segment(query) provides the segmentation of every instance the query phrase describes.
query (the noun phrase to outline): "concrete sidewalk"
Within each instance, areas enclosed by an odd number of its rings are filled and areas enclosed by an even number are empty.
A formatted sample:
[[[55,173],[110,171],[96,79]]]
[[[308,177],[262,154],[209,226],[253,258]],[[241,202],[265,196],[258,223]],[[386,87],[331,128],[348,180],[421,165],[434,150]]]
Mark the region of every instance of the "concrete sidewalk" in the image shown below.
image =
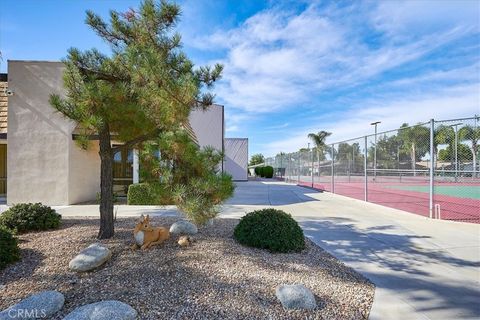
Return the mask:
[[[239,182],[234,197],[226,204],[220,217],[240,217],[251,210],[267,207],[273,207],[285,210],[294,216],[302,226],[306,235],[323,248],[366,276],[377,286],[370,319],[471,319],[480,318],[480,225],[433,220],[404,212],[328,193],[322,193],[312,190],[279,182],[251,182]],[[176,207],[128,206],[118,206],[118,216],[136,216],[140,214],[163,215],[177,215]],[[56,208],[63,216],[98,216],[98,206],[69,206]]]

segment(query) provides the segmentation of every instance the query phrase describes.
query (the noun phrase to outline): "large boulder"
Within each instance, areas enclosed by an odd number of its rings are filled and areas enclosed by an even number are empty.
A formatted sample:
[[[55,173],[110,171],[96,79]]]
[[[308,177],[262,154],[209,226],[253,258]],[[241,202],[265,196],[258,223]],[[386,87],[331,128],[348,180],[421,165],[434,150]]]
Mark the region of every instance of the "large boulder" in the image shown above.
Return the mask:
[[[50,318],[63,307],[65,299],[63,294],[57,291],[43,291],[32,295],[16,304],[1,312],[0,313],[0,320],[9,319],[46,319]]]
[[[69,267],[72,271],[81,272],[89,271],[96,268],[100,266],[110,259],[112,254],[110,250],[102,244],[98,243],[94,243],[83,250],[75,257],[69,262]]]
[[[198,229],[196,225],[188,221],[182,220],[178,221],[171,225],[170,229],[170,233],[173,234],[185,234],[192,235],[198,233]]]
[[[82,306],[77,308],[67,315],[63,320],[109,320],[113,319],[118,320],[132,320],[136,319],[137,315],[137,311],[127,304],[119,301],[113,300],[107,300]]]
[[[287,309],[315,309],[316,305],[315,297],[311,291],[303,285],[299,284],[295,285],[281,285],[276,288],[276,296],[280,301],[283,307]]]

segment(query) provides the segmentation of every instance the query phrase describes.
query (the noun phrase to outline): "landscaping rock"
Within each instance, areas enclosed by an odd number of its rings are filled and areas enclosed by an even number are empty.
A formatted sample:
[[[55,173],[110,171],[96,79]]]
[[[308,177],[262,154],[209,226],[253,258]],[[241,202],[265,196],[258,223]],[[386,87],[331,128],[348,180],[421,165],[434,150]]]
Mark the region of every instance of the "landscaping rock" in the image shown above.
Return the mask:
[[[91,270],[96,268],[100,266],[110,259],[112,254],[110,250],[106,247],[99,243],[94,243],[80,252],[76,257],[71,260],[69,264],[69,268],[73,271],[79,272],[83,272]]]
[[[134,320],[137,316],[137,312],[129,305],[119,301],[113,300],[108,300],[95,303],[89,304],[79,307],[67,315],[63,320],[109,320],[113,319],[118,320]]]
[[[170,233],[173,234],[188,234],[192,235],[198,233],[198,229],[196,225],[190,222],[183,220],[181,220],[171,225],[170,229]]]
[[[63,294],[57,291],[43,291],[36,294],[32,295],[16,304],[1,312],[0,313],[0,319],[26,319],[49,318],[62,308],[65,300]]]
[[[298,284],[296,285],[282,285],[277,287],[276,292],[276,296],[280,301],[283,307],[287,309],[315,309],[316,305],[315,297],[311,291],[303,285]]]

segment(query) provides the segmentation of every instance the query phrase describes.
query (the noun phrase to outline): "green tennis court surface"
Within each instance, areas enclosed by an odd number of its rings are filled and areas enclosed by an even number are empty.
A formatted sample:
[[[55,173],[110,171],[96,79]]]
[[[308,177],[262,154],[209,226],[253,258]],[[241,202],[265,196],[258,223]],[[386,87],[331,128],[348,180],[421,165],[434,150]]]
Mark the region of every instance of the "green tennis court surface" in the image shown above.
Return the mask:
[[[480,186],[474,186],[463,185],[459,186],[435,186],[435,194],[439,194],[448,196],[464,198],[479,199],[480,201]],[[429,185],[423,185],[422,186],[416,185],[399,185],[397,186],[387,186],[390,188],[409,191],[429,193]]]

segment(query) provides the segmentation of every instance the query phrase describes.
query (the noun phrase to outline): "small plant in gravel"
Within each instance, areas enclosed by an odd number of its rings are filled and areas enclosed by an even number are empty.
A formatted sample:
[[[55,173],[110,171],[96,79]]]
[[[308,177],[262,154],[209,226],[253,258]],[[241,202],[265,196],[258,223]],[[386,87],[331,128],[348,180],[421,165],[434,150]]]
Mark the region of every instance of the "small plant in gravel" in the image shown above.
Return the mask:
[[[23,232],[39,230],[57,229],[60,225],[61,221],[61,216],[54,210],[51,207],[43,205],[40,203],[23,203],[14,205],[9,209],[0,215],[0,225],[19,233]]]
[[[305,240],[303,231],[295,220],[288,214],[281,210],[271,209],[264,209],[251,212],[246,215],[240,220],[239,224],[235,227],[234,234],[235,239],[243,245],[270,250],[272,252],[299,252],[305,248]]]
[[[3,226],[0,225],[0,270],[10,263],[17,261],[20,257],[20,252],[17,239],[13,235],[12,231]]]

